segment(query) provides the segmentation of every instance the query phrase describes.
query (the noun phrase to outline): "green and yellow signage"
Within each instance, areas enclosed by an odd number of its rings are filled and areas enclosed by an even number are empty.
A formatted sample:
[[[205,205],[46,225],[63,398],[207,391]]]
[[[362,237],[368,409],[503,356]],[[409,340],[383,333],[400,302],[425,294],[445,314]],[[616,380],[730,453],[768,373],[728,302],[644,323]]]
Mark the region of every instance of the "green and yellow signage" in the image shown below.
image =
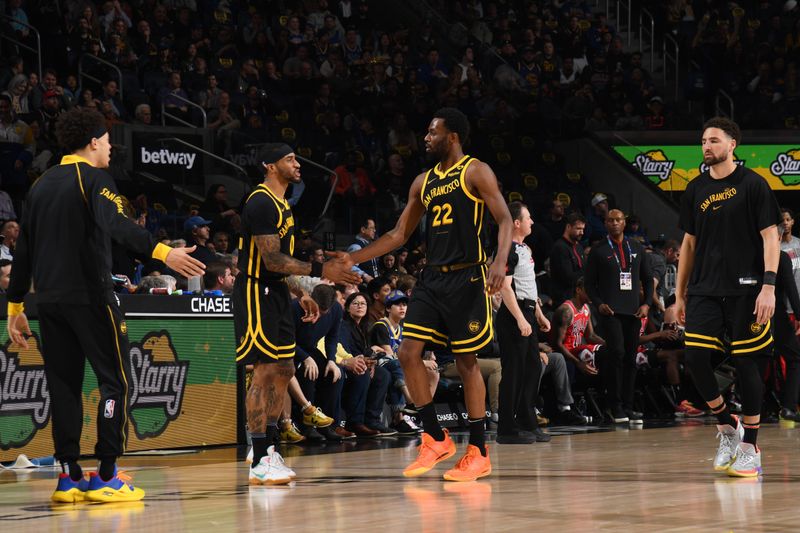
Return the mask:
[[[186,318],[163,320],[130,318],[126,321],[130,345],[131,372],[128,399],[130,418],[128,451],[236,443],[236,414],[237,380],[232,322],[228,319]],[[23,452],[31,458],[53,455],[50,408],[51,404],[41,353],[38,321],[32,319],[31,328],[34,334],[26,350],[12,345],[5,334],[0,340],[0,461],[11,461]],[[81,453],[91,455],[96,439],[99,392],[96,378],[87,363],[83,385],[83,423]],[[5,320],[0,320],[0,326],[5,332]]]
[[[699,143],[695,145],[667,145],[659,146],[647,145],[639,146],[617,145],[612,148],[630,163],[652,182],[662,189],[668,191],[684,191],[688,183],[707,169],[702,160],[702,151]],[[757,144],[753,145],[744,144],[735,150],[734,156],[737,163],[745,165],[765,178],[773,190],[785,190],[800,189],[800,145]]]

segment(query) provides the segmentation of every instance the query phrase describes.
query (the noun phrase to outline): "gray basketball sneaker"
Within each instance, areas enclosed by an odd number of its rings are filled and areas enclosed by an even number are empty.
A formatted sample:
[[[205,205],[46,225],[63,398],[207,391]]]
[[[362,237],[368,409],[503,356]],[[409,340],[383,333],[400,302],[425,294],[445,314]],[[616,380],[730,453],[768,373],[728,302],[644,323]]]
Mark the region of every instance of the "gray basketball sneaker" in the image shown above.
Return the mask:
[[[736,429],[729,425],[717,425],[718,432],[717,437],[720,441],[719,446],[714,461],[714,469],[717,471],[727,471],[728,467],[734,462],[738,446],[744,436],[744,430],[743,426],[737,417],[732,415],[737,425]]]
[[[739,477],[752,478],[756,477],[762,473],[761,460],[761,451],[754,445],[749,443],[741,442],[738,447],[735,459],[727,470],[727,474],[732,477]]]

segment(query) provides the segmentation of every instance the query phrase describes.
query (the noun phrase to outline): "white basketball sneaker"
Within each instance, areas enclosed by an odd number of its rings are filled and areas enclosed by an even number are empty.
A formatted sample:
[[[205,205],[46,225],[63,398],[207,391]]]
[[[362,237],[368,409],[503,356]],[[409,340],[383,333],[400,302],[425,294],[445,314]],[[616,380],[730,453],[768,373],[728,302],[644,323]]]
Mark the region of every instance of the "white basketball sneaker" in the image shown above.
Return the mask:
[[[249,481],[251,485],[280,485],[290,483],[296,475],[291,469],[287,467],[280,454],[275,450],[274,446],[270,446],[267,451],[267,455],[261,458],[258,464],[251,466],[249,474]]]

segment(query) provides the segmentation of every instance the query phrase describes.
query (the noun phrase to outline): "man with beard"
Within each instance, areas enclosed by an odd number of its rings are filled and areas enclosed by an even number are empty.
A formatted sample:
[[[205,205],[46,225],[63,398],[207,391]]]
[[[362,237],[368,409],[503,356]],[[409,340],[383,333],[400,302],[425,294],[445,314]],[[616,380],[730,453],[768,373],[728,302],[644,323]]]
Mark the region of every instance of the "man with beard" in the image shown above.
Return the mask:
[[[499,190],[496,177],[489,166],[463,153],[462,147],[469,133],[469,122],[462,112],[453,108],[443,108],[435,113],[425,137],[426,152],[436,158],[437,165],[417,176],[410,188],[408,202],[395,227],[368,246],[352,254],[351,261],[359,263],[395,250],[408,240],[426,211],[426,265],[412,294],[404,327],[404,337],[398,353],[409,389],[423,422],[424,431],[418,458],[402,472],[407,477],[420,476],[456,453],[456,445],[437,420],[422,354],[426,343],[448,348],[456,357],[456,364],[462,378],[469,417],[470,435],[466,454],[443,478],[452,481],[471,481],[491,474],[491,465],[485,440],[485,387],[475,355],[491,343],[493,335],[490,295],[499,291],[504,281],[513,225],[509,210]],[[482,247],[483,214],[487,206],[499,227],[497,254],[490,268],[486,267],[487,256]]]
[[[583,269],[585,262],[585,254],[583,246],[580,244],[586,224],[586,219],[579,213],[571,213],[566,219],[566,224],[561,238],[554,243],[550,253],[551,290],[553,303],[557,306],[572,297],[576,282],[583,274]]]
[[[759,427],[763,392],[762,376],[773,347],[772,317],[775,307],[775,287],[780,251],[777,227],[781,219],[776,199],[767,182],[752,170],[736,165],[733,155],[742,137],[737,124],[726,118],[715,117],[705,123],[702,138],[703,162],[710,168],[690,182],[681,200],[680,227],[685,233],[681,247],[676,290],[676,310],[679,323],[685,323],[686,362],[699,392],[717,418],[720,442],[714,462],[714,469],[736,477],[757,477],[761,472],[761,454],[756,442]],[[743,420],[731,414],[720,393],[710,360],[714,352],[729,352],[736,368],[743,415]],[[730,337],[730,346],[722,339]]]
[[[288,484],[296,474],[285,464],[276,447],[279,441],[278,420],[281,414],[288,385],[294,374],[293,358],[295,353],[295,327],[291,310],[290,292],[302,292],[292,285],[292,275],[323,277],[337,283],[358,283],[359,277],[350,271],[351,265],[336,253],[330,252],[332,259],[324,263],[310,263],[294,259],[294,219],[284,194],[290,183],[300,183],[300,164],[290,146],[279,143],[265,145],[259,155],[266,177],[247,198],[242,213],[242,235],[239,248],[239,263],[242,267],[233,287],[233,302],[235,337],[238,341],[236,360],[238,365],[254,365],[252,381],[246,400],[247,426],[253,445],[253,457],[249,475],[249,484],[260,485]],[[319,308],[311,298],[302,295],[300,304],[305,312],[303,321],[315,321],[319,316]]]

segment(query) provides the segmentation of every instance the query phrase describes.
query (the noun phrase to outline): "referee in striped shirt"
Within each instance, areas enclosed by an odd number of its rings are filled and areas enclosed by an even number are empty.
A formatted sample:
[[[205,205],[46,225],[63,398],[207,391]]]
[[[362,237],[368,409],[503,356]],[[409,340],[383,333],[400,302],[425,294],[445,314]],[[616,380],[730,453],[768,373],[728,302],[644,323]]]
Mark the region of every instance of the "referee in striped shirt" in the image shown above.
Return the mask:
[[[546,332],[550,330],[550,324],[538,304],[538,291],[536,283],[535,265],[531,249],[522,241],[531,233],[533,221],[526,205],[519,202],[510,202],[509,209],[513,220],[512,245],[508,258],[506,277],[500,292],[503,302],[497,314],[497,331],[501,354],[502,376],[499,388],[499,413],[497,442],[501,444],[523,444],[550,440],[550,436],[538,428],[534,406],[542,371],[537,334],[537,329]]]

